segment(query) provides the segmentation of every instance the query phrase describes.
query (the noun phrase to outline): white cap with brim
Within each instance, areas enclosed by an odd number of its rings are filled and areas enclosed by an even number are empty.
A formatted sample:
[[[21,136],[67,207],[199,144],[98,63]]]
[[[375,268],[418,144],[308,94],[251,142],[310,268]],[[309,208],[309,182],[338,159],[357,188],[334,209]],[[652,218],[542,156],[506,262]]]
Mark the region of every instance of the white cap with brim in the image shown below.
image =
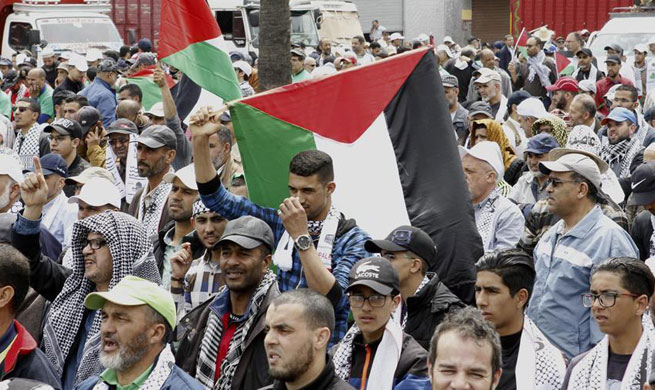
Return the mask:
[[[114,183],[104,178],[98,177],[94,177],[88,181],[83,185],[79,195],[75,195],[68,199],[68,203],[78,203],[81,201],[93,207],[98,207],[110,205],[120,209],[121,205],[121,195]]]
[[[498,180],[502,180],[504,173],[504,165],[502,156],[499,145],[497,143],[489,141],[483,141],[476,144],[471,148],[467,149],[461,146],[458,147],[459,149],[460,158],[464,158],[464,156],[469,155],[477,159],[487,162],[494,170],[497,174]]]
[[[65,179],[66,184],[72,184],[76,183],[85,184],[93,178],[103,178],[113,183],[114,178],[110,172],[104,168],[100,167],[89,167],[83,171],[78,175],[69,177]]]
[[[18,183],[22,183],[24,179],[23,170],[21,163],[18,159],[7,154],[0,154],[0,175],[5,175],[9,176],[12,180]]]
[[[68,63],[69,67],[75,67],[78,71],[82,72],[86,72],[88,70],[88,66],[87,62],[85,58],[77,54],[73,53],[70,57],[67,63]]]
[[[573,172],[577,173],[591,182],[599,192],[601,189],[601,173],[597,163],[585,153],[576,151],[571,153],[565,154],[554,161],[544,161],[539,163],[539,169],[542,173],[547,175],[553,172]],[[553,151],[549,152],[549,158],[553,159],[551,155]]]
[[[233,63],[233,67],[236,69],[241,69],[239,70],[243,71],[249,78],[252,73],[252,67],[246,62],[242,60],[240,60]]]
[[[195,173],[195,169],[193,164],[191,164],[186,166],[175,172],[170,172],[166,174],[163,178],[164,181],[168,183],[173,183],[176,177],[181,181],[183,185],[189,189],[196,191],[198,190]]]
[[[453,58],[454,56],[453,52],[452,51],[447,45],[441,44],[436,47],[436,52],[441,51],[445,52],[446,54],[449,58]]]
[[[481,84],[485,84],[491,81],[502,82],[501,77],[499,73],[495,71],[485,67],[483,67],[473,72],[473,74],[479,74],[479,78],[475,79],[474,83]]]
[[[532,117],[540,119],[549,115],[540,99],[534,98],[527,98],[517,106],[517,114],[521,116],[528,117]]]
[[[454,43],[453,39],[449,36],[445,36],[443,39],[443,43]]]
[[[401,39],[401,40],[405,38],[404,36],[399,33],[394,33],[390,35],[390,39],[391,41]]]
[[[163,105],[163,102],[158,102],[154,104],[150,107],[151,108],[144,112],[144,114],[149,115],[160,118],[164,118],[165,116]]]

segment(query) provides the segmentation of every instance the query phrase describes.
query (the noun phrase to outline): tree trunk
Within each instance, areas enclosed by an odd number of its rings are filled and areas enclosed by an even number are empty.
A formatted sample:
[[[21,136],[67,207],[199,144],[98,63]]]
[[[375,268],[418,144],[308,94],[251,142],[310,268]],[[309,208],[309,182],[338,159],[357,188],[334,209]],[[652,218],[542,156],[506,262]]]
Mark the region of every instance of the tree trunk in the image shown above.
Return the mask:
[[[290,15],[289,0],[261,0],[259,42],[259,58],[258,62],[259,82],[259,91],[263,91],[271,89],[291,83],[290,46]]]

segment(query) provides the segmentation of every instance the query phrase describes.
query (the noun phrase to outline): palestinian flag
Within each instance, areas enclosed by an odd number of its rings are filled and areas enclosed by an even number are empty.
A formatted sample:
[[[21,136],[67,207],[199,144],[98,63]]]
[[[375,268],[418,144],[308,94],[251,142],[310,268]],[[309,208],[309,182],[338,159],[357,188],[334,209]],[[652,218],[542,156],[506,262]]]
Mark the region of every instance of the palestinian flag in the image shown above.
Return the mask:
[[[471,203],[464,178],[452,124],[434,55],[429,48],[407,52],[370,65],[354,68],[332,75],[285,86],[233,103],[230,109],[245,172],[250,199],[261,205],[277,208],[283,199],[290,195],[287,185],[290,159],[300,151],[316,149],[324,151],[333,158],[337,187],[332,199],[335,206],[347,216],[356,219],[361,227],[377,238],[386,237],[395,227],[410,223],[425,230],[437,244],[440,263],[432,265],[444,282],[468,302],[472,302],[475,278],[474,263],[482,254],[481,240],[475,225]]]
[[[523,28],[517,39],[515,45],[514,52],[515,54],[517,49],[526,59],[528,58],[527,49],[526,45],[529,37],[527,32],[526,32],[525,28]]]
[[[240,98],[241,94],[237,79],[219,27],[210,9],[205,0],[162,0],[160,34],[158,57],[167,64],[176,67],[201,87],[228,101]]]
[[[129,83],[137,84],[140,88],[143,94],[142,105],[145,110],[149,110],[155,103],[163,101],[160,89],[153,81],[153,73],[157,66],[152,65],[130,76],[125,80]],[[168,75],[166,75],[166,81],[170,89],[175,86],[175,81]]]
[[[575,66],[567,57],[560,53],[556,51],[555,53],[555,57],[557,69],[559,76],[570,76],[575,70]]]

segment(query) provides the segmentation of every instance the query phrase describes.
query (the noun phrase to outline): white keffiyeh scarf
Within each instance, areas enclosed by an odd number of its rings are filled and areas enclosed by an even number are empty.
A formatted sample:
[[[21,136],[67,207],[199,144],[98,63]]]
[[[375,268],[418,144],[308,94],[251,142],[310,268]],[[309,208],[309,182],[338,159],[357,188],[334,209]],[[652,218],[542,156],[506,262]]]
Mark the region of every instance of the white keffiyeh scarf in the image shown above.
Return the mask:
[[[541,84],[544,88],[550,86],[551,84],[549,77],[551,70],[544,63],[546,57],[544,52],[540,51],[538,55],[533,57],[528,56],[527,62],[529,71],[528,76],[528,81],[532,82],[537,74]]]
[[[106,158],[105,167],[112,175],[114,184],[119,190],[121,197],[125,199],[128,204],[131,204],[133,197],[140,188],[147,186],[147,178],[138,176],[137,157],[136,159],[137,149],[136,134],[131,134],[129,144],[125,172],[125,181],[121,178],[116,162],[117,158],[113,152],[111,146],[106,149]]]
[[[568,390],[605,390],[607,381],[607,371],[609,352],[609,342],[608,336],[605,336],[598,345],[591,349],[577,365],[573,368],[569,381]],[[652,354],[655,350],[655,335],[652,324],[650,326],[644,322],[649,321],[649,316],[645,313],[642,318],[643,328],[643,332],[626,368],[621,384],[621,390],[641,390],[650,373],[651,369]]]
[[[161,282],[158,269],[152,251],[152,245],[142,226],[137,220],[125,213],[108,211],[77,221],[73,226],[72,245],[70,249],[73,257],[73,273],[66,279],[62,290],[52,303],[44,328],[43,341],[47,357],[58,375],[62,376],[67,358],[73,349],[80,329],[83,329],[84,301],[87,295],[96,289],[95,284],[84,277],[85,268],[83,250],[83,244],[89,232],[99,232],[108,243],[113,265],[112,278],[108,288],[115,286],[126,275],[135,275],[159,284]],[[99,361],[101,316],[96,314],[83,349],[82,357],[75,380],[76,384],[89,377],[100,373],[102,367]]]
[[[591,80],[595,82],[596,82],[597,76],[597,69],[592,63],[591,65],[589,73],[589,75],[584,79],[587,80]],[[580,66],[579,68],[578,66],[572,75],[573,78],[577,79],[578,74],[579,74],[581,70]]]
[[[25,169],[33,169],[33,157],[40,157],[40,138],[42,131],[40,124],[35,123],[25,135],[19,130],[14,145],[13,150],[19,157]]]
[[[332,249],[336,235],[337,230],[340,217],[340,213],[333,205],[324,221],[308,221],[308,227],[309,233],[313,236],[320,234],[319,241],[316,248],[320,259],[328,270],[332,270]],[[280,269],[284,271],[292,270],[294,242],[286,229],[279,241],[273,257],[274,264]]]
[[[248,318],[239,324],[229,344],[227,353],[220,366],[220,375],[215,384],[214,380],[218,351],[223,332],[223,320],[214,311],[210,311],[206,329],[202,340],[196,369],[195,378],[208,389],[225,390],[230,390],[232,386],[232,381],[242,355],[245,349],[245,341],[269,290],[277,280],[274,273],[267,271],[252,297],[249,306]],[[217,295],[228,293],[227,286],[222,286]]]
[[[175,364],[175,358],[169,345],[166,345],[158,357],[157,363],[148,376],[146,380],[138,390],[160,390],[170,375]],[[110,390],[109,385],[100,379],[97,384],[93,388],[93,390]]]
[[[403,332],[398,322],[392,318],[386,324],[384,333],[376,352],[372,363],[367,386],[368,389],[392,389],[394,377],[397,365],[401,355],[403,342]],[[351,375],[351,370],[353,347],[353,343],[356,336],[361,332],[355,323],[349,330],[338,346],[333,359],[336,375],[347,382]]]
[[[562,384],[566,370],[566,365],[562,353],[554,347],[532,321],[526,316],[524,319],[523,330],[521,336],[519,351],[515,370],[516,384],[516,389],[537,390],[557,390],[561,389]]]
[[[162,181],[153,191],[151,198],[151,202],[146,208],[145,200],[147,196],[146,194],[146,190],[150,190],[149,186],[144,189],[139,200],[137,219],[142,222],[146,230],[148,237],[158,233],[159,229],[159,224],[166,201],[173,184]],[[170,172],[173,172],[172,167]]]

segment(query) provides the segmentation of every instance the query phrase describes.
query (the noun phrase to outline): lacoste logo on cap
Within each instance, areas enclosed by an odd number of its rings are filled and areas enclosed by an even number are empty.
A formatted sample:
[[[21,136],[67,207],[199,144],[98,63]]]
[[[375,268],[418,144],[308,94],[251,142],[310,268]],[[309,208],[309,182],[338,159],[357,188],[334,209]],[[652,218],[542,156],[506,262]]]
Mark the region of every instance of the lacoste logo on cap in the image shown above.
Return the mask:
[[[380,267],[372,264],[371,265],[369,261],[362,264],[357,268],[356,273],[356,278],[375,278],[375,279],[379,278],[379,269]]]

